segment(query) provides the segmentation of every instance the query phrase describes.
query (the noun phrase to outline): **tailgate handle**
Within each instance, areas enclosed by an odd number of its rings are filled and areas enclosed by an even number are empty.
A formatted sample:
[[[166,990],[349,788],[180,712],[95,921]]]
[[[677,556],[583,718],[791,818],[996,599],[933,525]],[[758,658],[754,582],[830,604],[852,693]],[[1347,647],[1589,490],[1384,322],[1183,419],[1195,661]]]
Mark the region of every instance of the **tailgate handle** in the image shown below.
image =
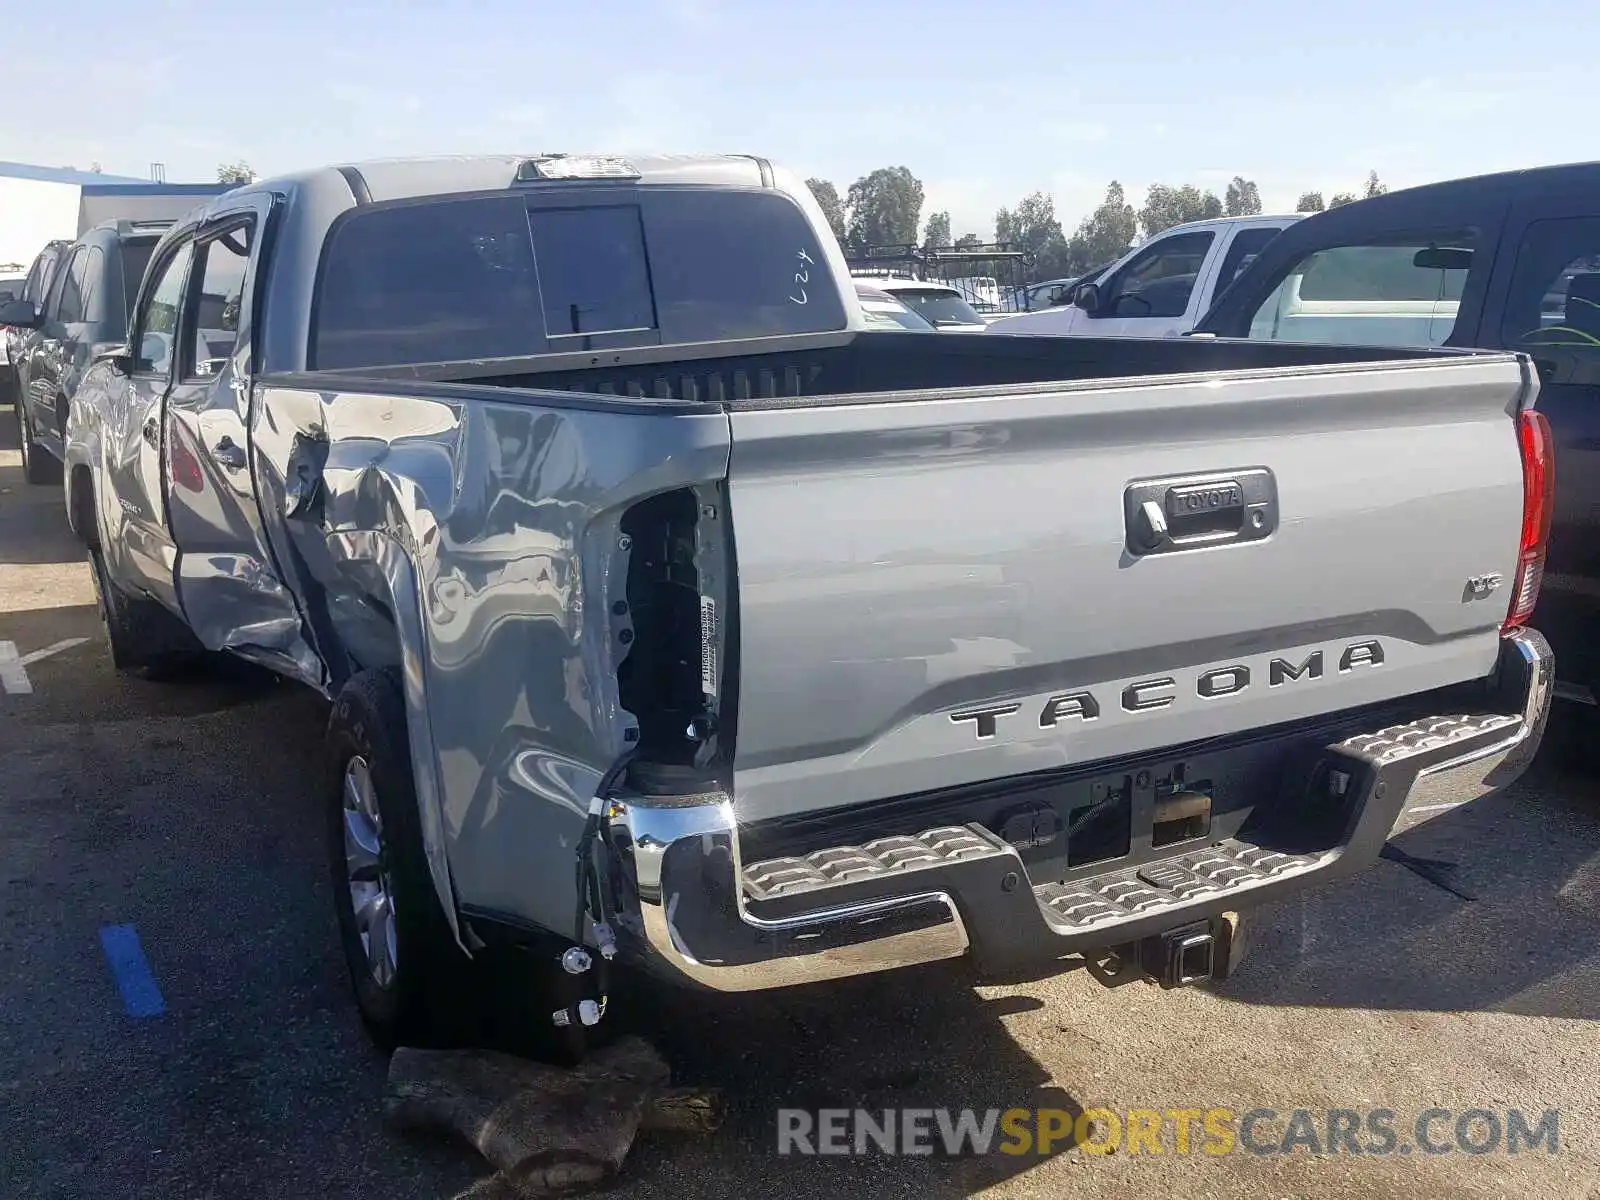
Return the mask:
[[[1128,552],[1135,557],[1258,540],[1269,536],[1277,526],[1277,496],[1274,476],[1267,468],[1249,468],[1233,471],[1136,481],[1127,487],[1124,497]]]

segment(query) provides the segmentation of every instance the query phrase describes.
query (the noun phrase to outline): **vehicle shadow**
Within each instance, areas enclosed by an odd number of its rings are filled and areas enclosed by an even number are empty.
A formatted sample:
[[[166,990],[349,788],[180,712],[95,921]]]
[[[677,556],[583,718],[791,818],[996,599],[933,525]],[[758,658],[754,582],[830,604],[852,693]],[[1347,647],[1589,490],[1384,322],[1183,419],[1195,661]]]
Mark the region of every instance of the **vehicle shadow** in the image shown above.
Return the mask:
[[[1044,1001],[1024,994],[987,999],[973,989],[971,975],[957,966],[934,966],[805,987],[789,993],[705,994],[658,988],[648,993],[648,1003],[623,1004],[619,1024],[647,1036],[670,1059],[676,1080],[721,1089],[728,1105],[724,1129],[711,1140],[644,1138],[630,1157],[631,1196],[673,1191],[671,1180],[718,1177],[763,1180],[763,1186],[814,1194],[926,1197],[965,1196],[1028,1171],[1072,1147],[1070,1136],[1053,1146],[1048,1155],[994,1153],[1006,1137],[997,1129],[989,1154],[947,1156],[935,1131],[933,1154],[822,1157],[779,1153],[780,1109],[864,1109],[878,1118],[885,1109],[973,1110],[981,1120],[988,1109],[1059,1109],[1068,1128],[1083,1109],[1015,1039],[1004,1018],[1044,1007]]]
[[[1595,915],[1600,909],[1600,780],[1561,769],[1557,744],[1550,744],[1525,778],[1505,792],[1477,801],[1394,839],[1395,856],[1348,880],[1262,908],[1255,916],[1252,951],[1234,978],[1216,989],[1222,997],[1247,1004],[1433,1011],[1479,1010],[1548,1017],[1600,1019],[1600,944],[1594,937]]]
[[[0,717],[8,727],[58,724],[83,725],[106,721],[196,717],[263,702],[278,692],[293,689],[269,672],[242,661],[222,656],[207,656],[180,677],[158,682],[131,677],[114,670],[95,604],[71,604],[57,607],[0,613],[0,637],[15,643],[24,660],[31,693],[19,694],[0,693]],[[29,663],[28,656],[41,650],[47,656]]]
[[[83,559],[83,550],[67,524],[62,488],[58,484],[37,485],[26,483],[20,463],[16,418],[9,413],[0,413],[0,565],[76,563]]]

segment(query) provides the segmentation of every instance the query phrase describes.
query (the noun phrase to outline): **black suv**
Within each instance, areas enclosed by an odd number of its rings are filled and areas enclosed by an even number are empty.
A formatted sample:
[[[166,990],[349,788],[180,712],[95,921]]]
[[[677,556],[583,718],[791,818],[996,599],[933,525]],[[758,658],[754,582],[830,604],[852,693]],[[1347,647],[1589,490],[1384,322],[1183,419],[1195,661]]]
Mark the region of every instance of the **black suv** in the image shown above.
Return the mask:
[[[67,408],[79,377],[98,353],[126,342],[129,311],[151,253],[170,222],[114,221],[93,228],[58,254],[47,289],[39,299],[17,299],[0,306],[0,325],[11,326],[10,349],[15,378],[19,430],[25,478],[31,483],[59,482]]]
[[[1217,300],[1194,332],[1227,337],[1403,346],[1436,345],[1520,351],[1531,358],[1541,382],[1535,409],[1547,418],[1554,447],[1555,498],[1542,585],[1533,622],[1556,650],[1557,694],[1592,705],[1600,698],[1600,162],[1515,171],[1405,189],[1310,217],[1283,230]]]

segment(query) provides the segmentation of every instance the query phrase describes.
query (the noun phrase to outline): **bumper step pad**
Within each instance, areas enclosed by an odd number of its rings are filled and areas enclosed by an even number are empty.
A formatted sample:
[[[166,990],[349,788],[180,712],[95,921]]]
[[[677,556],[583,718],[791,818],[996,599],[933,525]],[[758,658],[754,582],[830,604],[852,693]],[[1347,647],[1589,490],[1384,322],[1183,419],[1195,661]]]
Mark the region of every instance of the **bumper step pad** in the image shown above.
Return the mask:
[[[1414,756],[1443,749],[1497,732],[1510,736],[1524,724],[1520,716],[1498,713],[1440,716],[1411,722],[1352,737],[1339,744],[1339,749],[1366,759],[1377,767],[1389,766]]]
[[[1048,883],[1036,886],[1033,891],[1051,923],[1077,933],[1104,924],[1114,924],[1211,895],[1220,895],[1240,886],[1293,875],[1316,868],[1324,856],[1278,852],[1233,839],[1146,864],[1065,884]]]
[[[798,857],[784,857],[746,866],[743,872],[744,891],[753,900],[764,901],[895,874],[1007,854],[1009,848],[972,827],[952,826],[932,829],[914,836],[893,836],[872,840],[861,845],[829,848]]]

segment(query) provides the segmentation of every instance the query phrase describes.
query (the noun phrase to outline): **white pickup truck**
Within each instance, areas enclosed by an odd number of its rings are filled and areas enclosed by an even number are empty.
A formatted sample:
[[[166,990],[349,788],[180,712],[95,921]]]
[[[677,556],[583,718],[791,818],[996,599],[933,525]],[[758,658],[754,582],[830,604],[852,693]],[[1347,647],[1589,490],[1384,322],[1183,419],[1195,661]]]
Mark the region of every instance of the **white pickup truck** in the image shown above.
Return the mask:
[[[1176,226],[1149,239],[1091,279],[1080,284],[1072,303],[998,319],[988,326],[989,333],[1094,337],[1171,337],[1188,332],[1211,307],[1212,302],[1280,231],[1300,218],[1296,215],[1262,215],[1213,219]]]

